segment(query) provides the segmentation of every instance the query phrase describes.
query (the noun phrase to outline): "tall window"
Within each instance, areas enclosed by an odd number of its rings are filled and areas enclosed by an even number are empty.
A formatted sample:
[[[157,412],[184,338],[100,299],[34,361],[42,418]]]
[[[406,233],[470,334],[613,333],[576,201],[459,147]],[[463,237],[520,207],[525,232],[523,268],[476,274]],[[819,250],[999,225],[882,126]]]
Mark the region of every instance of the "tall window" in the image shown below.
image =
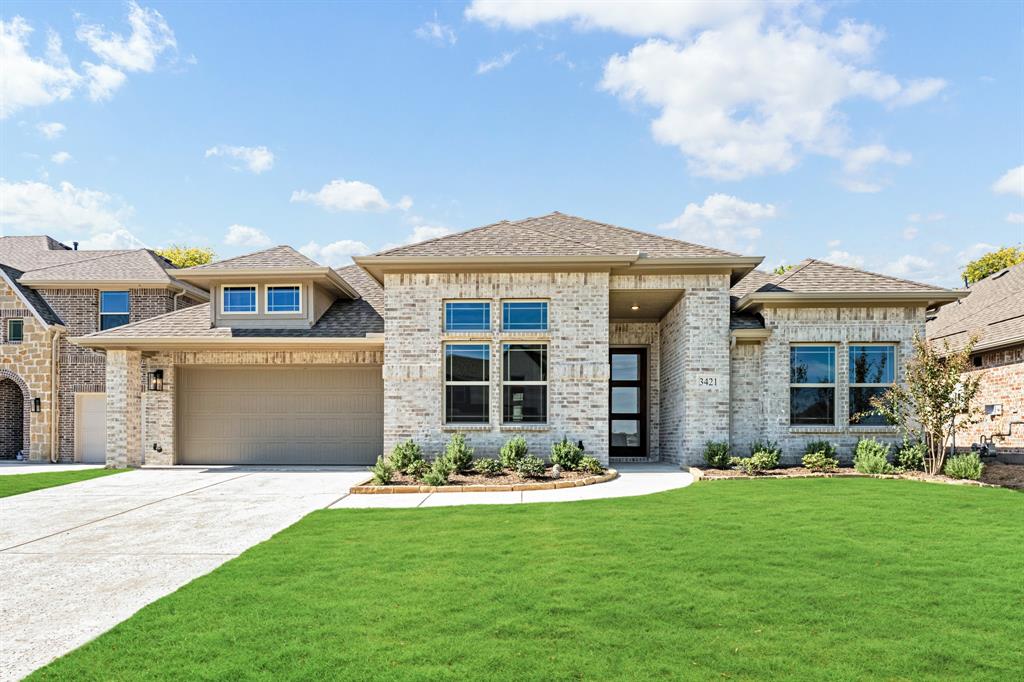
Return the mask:
[[[445,302],[445,331],[454,332],[488,331],[490,327],[490,303],[484,302]]]
[[[790,359],[791,372],[790,385],[790,405],[791,425],[831,425],[835,423],[835,384],[836,380],[835,361],[835,348],[831,346],[808,346],[791,346]]]
[[[490,346],[486,344],[451,344],[445,346],[445,422],[451,424],[475,423],[486,424],[489,420],[489,406]]]
[[[269,313],[301,313],[301,287],[297,285],[268,285],[266,288],[266,311]]]
[[[548,303],[541,301],[511,301],[503,303],[503,311],[502,330],[507,331],[548,331]]]
[[[895,345],[851,345],[849,349],[849,415],[852,423],[870,425],[883,425],[889,423],[883,415],[864,416],[854,423],[853,419],[854,415],[867,413],[873,410],[870,402],[872,397],[881,396],[895,383]]]
[[[100,296],[100,330],[106,330],[127,324],[130,320],[130,295],[128,291],[101,291]]]
[[[24,323],[22,319],[9,319],[7,323],[7,342],[12,343],[19,343],[23,341],[24,329]]]
[[[547,346],[542,344],[503,344],[503,423],[545,423],[547,419]]]
[[[256,288],[253,284],[244,286],[226,286],[222,287],[222,313],[253,313],[257,312],[256,297]]]

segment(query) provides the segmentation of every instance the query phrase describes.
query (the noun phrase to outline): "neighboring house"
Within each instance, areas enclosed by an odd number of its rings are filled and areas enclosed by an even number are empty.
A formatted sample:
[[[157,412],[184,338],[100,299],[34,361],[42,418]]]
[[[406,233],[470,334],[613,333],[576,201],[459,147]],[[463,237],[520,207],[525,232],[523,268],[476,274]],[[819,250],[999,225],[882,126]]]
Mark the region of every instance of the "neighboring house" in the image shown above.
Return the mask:
[[[942,307],[927,326],[928,339],[942,349],[947,342],[952,350],[962,349],[972,336],[978,338],[972,354],[973,369],[969,374],[982,376],[975,404],[985,413],[982,421],[957,435],[957,448],[962,449],[983,443],[994,445],[998,454],[1020,461],[1024,455],[1024,264],[1019,264],[991,275],[972,285],[966,298]]]
[[[208,300],[205,290],[175,280],[173,266],[149,250],[76,250],[46,236],[0,237],[0,458],[10,459],[22,454],[26,459],[95,462],[106,461],[105,394],[105,356],[75,344],[70,339],[134,322]]]
[[[463,433],[479,455],[493,455],[511,435],[524,435],[532,451],[546,456],[553,441],[567,436],[602,461],[700,462],[706,440],[730,440],[739,452],[759,437],[779,440],[791,458],[800,455],[807,440],[826,438],[848,449],[863,434],[895,436],[885,424],[850,424],[849,416],[894,380],[910,352],[913,333],[923,333],[927,309],[958,299],[960,293],[816,261],[806,261],[781,278],[754,270],[763,260],[558,213],[494,224],[357,259],[355,265],[335,271],[318,265],[286,246],[177,272],[177,278],[211,291],[211,303],[76,339],[107,354],[108,463],[113,464],[367,464],[402,440],[412,437],[434,456],[453,433]]]

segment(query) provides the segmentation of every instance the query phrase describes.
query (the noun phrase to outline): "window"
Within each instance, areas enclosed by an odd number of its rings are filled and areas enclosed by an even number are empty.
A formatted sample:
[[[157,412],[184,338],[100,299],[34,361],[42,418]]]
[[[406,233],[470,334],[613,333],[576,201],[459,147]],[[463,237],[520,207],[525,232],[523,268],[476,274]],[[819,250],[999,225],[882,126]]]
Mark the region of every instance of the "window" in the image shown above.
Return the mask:
[[[831,425],[835,423],[835,348],[831,346],[791,346],[790,409],[791,425]]]
[[[257,311],[256,300],[256,288],[253,284],[246,286],[224,286],[222,289],[222,313],[254,313]]]
[[[503,423],[545,423],[547,402],[547,346],[542,344],[503,344]]]
[[[471,423],[486,424],[489,420],[489,406],[490,346],[486,344],[452,344],[445,346],[445,422],[449,424]]]
[[[446,302],[445,307],[445,331],[453,332],[486,331],[490,330],[490,303],[484,302]]]
[[[884,425],[890,422],[882,415],[863,416],[855,423],[853,419],[854,415],[873,411],[870,401],[872,397],[883,395],[895,382],[895,345],[851,345],[849,349],[849,415],[852,423],[867,425]]]
[[[503,318],[502,327],[504,331],[548,331],[548,303],[539,301],[526,301],[522,302],[503,302]]]
[[[101,291],[100,296],[100,330],[106,330],[127,324],[130,320],[129,314],[130,308],[130,296],[128,291]]]
[[[23,341],[24,327],[24,323],[22,319],[9,319],[7,323],[7,342],[12,343],[19,343]]]
[[[267,313],[301,313],[301,287],[297,285],[272,285],[266,287],[266,309]]]

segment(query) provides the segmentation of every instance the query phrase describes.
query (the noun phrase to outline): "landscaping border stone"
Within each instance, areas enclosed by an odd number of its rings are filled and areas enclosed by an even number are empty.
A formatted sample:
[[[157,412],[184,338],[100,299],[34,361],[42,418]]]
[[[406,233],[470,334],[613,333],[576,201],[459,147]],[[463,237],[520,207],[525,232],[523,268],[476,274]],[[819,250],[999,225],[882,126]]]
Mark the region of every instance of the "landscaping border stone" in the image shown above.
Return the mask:
[[[573,480],[559,480],[544,482],[495,485],[437,486],[417,485],[393,485],[379,486],[370,484],[370,479],[361,484],[353,486],[348,491],[352,494],[401,494],[405,493],[490,492],[508,492],[546,490],[588,486],[609,481],[619,477],[618,471],[609,468],[603,474],[590,476]]]
[[[693,476],[695,481],[705,480],[709,481],[728,480],[792,479],[807,478],[837,478],[852,477],[916,481],[926,483],[956,485],[962,485],[993,488],[1003,488],[1003,486],[971,480],[945,479],[933,479],[908,476],[897,474],[868,474],[857,472],[811,472],[804,474],[776,474],[750,475],[746,474],[731,476],[707,476],[703,470],[696,467],[689,467],[689,473]]]

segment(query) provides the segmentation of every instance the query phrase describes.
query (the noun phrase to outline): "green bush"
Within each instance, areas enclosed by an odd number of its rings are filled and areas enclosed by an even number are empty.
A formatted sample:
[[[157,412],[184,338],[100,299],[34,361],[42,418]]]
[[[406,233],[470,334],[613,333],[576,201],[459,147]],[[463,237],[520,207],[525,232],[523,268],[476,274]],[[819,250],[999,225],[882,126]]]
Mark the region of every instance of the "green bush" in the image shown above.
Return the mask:
[[[431,465],[425,461],[421,459],[410,464],[405,472],[408,476],[412,477],[414,480],[421,481],[426,473],[431,469]]]
[[[871,438],[860,440],[857,444],[853,461],[855,470],[861,473],[872,474],[889,474],[895,470],[888,460],[891,446]]]
[[[409,468],[417,462],[423,462],[422,450],[411,438],[395,445],[389,457],[390,462],[397,470],[409,474]]]
[[[474,461],[474,467],[477,472],[485,476],[495,476],[501,474],[504,470],[502,464],[498,459],[488,458],[482,458]]]
[[[819,472],[827,472],[836,470],[839,466],[838,460],[825,452],[811,452],[805,455],[802,459],[803,466],[809,470]]]
[[[579,471],[590,474],[603,474],[604,468],[596,458],[587,456],[581,458],[578,469]]]
[[[753,453],[749,458],[732,458],[730,463],[741,467],[746,474],[750,475],[756,475],[768,470],[777,468],[779,464],[780,454],[778,451],[762,450]]]
[[[781,449],[776,442],[769,440],[757,440],[752,443],[750,452],[752,456],[758,453],[767,453],[774,454],[777,462],[781,456]]]
[[[908,471],[924,471],[924,464],[925,444],[920,441],[913,441],[905,440],[895,453],[895,462],[898,468]]]
[[[448,484],[451,475],[453,471],[451,464],[446,457],[442,456],[435,459],[431,466],[423,475],[421,480],[425,484],[431,486],[443,486]]]
[[[388,485],[392,481],[395,471],[395,469],[388,459],[382,456],[378,456],[375,464],[370,469],[372,476],[371,483],[374,485]]]
[[[705,443],[704,452],[704,459],[706,464],[709,468],[722,469],[728,467],[731,459],[729,451],[729,444],[724,441],[712,441],[710,440]]]
[[[834,445],[828,441],[822,440],[808,442],[804,453],[808,455],[813,454],[820,453],[829,458],[835,458],[836,453],[836,449]]]
[[[519,461],[516,469],[519,475],[524,478],[535,478],[543,475],[546,467],[544,461],[535,456],[528,455]]]
[[[969,453],[950,457],[945,463],[944,472],[947,476],[958,479],[980,480],[984,467],[977,453]]]
[[[511,438],[502,445],[499,456],[501,465],[506,469],[516,470],[519,462],[528,454],[528,445],[526,439],[520,435],[516,435]]]
[[[473,453],[473,449],[467,446],[464,434],[458,433],[452,436],[445,446],[445,451],[441,459],[446,460],[450,465],[451,472],[466,473],[472,469]]]
[[[551,462],[558,465],[565,470],[576,470],[579,466],[580,462],[584,455],[583,449],[577,444],[570,441],[564,436],[563,439],[553,444],[551,448]]]

